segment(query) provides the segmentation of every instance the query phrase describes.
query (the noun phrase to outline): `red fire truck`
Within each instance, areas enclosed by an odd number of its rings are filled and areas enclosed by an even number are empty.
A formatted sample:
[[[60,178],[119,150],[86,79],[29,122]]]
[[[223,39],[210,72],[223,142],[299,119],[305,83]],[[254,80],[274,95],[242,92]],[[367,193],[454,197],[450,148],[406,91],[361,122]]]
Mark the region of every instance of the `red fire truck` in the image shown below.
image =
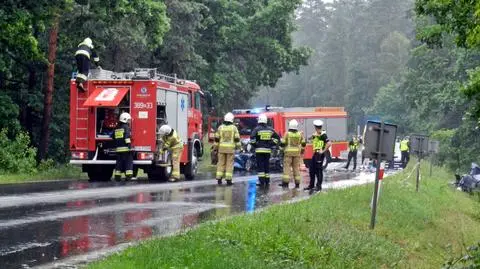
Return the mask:
[[[257,125],[257,119],[260,114],[265,114],[268,119],[268,125],[272,126],[279,135],[283,136],[288,129],[288,122],[293,119],[297,120],[299,124],[299,130],[302,131],[307,141],[309,137],[314,131],[313,121],[319,119],[324,122],[324,129],[332,143],[330,150],[331,158],[339,159],[341,152],[348,150],[347,133],[347,113],[343,107],[293,107],[287,108],[266,106],[265,108],[243,109],[236,109],[232,111],[235,116],[235,121],[239,129],[240,135],[242,139],[248,139],[252,131]],[[306,162],[312,158],[312,145],[308,143],[304,155],[304,161]]]
[[[116,160],[114,142],[111,137],[120,113],[127,112],[131,114],[132,144],[132,149],[134,156],[134,175],[139,168],[148,174],[148,179],[166,180],[172,171],[170,153],[158,154],[162,146],[157,133],[161,125],[166,123],[176,130],[185,144],[181,160],[181,170],[187,179],[193,179],[197,171],[197,158],[203,155],[202,107],[207,101],[211,101],[208,94],[203,92],[197,83],[158,73],[156,69],[136,69],[132,72],[118,73],[106,70],[96,69],[92,70],[84,92],[77,90],[74,78],[70,84],[70,138],[71,164],[82,165],[82,171],[87,173],[91,180],[110,180],[113,172]]]

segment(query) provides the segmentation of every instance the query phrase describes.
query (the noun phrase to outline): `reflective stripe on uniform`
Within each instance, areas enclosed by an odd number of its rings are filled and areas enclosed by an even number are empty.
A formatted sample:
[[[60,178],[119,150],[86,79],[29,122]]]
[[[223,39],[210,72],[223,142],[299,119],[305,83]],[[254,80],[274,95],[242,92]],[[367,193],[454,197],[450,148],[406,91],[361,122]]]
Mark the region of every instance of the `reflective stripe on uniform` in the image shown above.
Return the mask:
[[[225,179],[227,180],[231,180],[233,176],[233,174],[228,172],[226,172],[225,175]]]
[[[83,55],[87,57],[89,60],[90,58],[90,53],[88,51],[84,50],[77,50],[75,54],[75,56],[78,55]]]
[[[267,148],[256,148],[255,151],[257,153],[271,153],[271,149]]]
[[[126,170],[125,174],[128,175],[133,175],[133,170]]]
[[[95,57],[92,59],[96,62],[100,61],[99,60],[99,57]]]
[[[128,152],[130,149],[127,147],[117,147],[116,150],[116,152]]]
[[[115,170],[115,176],[121,176],[122,174],[123,173],[119,170]]]
[[[130,142],[131,144],[131,139],[130,138],[126,138],[125,141],[125,143],[129,144]]]

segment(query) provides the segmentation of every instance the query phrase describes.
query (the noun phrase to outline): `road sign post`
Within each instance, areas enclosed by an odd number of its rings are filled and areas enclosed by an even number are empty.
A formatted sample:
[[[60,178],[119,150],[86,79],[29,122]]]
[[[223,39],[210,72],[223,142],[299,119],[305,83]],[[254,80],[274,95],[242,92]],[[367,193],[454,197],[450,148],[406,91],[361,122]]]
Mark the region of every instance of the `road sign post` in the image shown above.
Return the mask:
[[[432,176],[433,162],[435,156],[439,151],[439,141],[435,140],[430,140],[428,146],[428,151],[430,155],[430,177]]]
[[[418,192],[419,188],[420,172],[420,164],[421,160],[424,155],[428,154],[428,146],[429,140],[428,136],[424,135],[417,134],[413,134],[412,133],[411,138],[413,153],[417,155],[416,180],[416,191]]]
[[[378,196],[381,163],[382,159],[389,160],[393,158],[395,142],[396,132],[397,125],[385,124],[384,122],[368,121],[364,136],[365,138],[365,151],[366,157],[376,160],[376,171],[374,189],[372,207],[370,227],[373,230],[375,226],[376,216]]]

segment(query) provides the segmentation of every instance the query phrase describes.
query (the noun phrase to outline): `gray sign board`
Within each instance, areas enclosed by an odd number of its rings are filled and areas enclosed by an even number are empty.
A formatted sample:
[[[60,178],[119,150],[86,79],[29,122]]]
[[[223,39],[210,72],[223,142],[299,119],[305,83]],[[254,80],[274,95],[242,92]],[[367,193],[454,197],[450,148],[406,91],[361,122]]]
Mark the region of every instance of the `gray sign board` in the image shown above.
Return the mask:
[[[430,140],[429,143],[428,152],[431,153],[435,153],[435,154],[439,152],[439,141],[437,140]]]
[[[417,134],[412,134],[410,137],[410,151],[412,154],[419,155],[426,155],[428,154],[429,142],[429,138],[427,135]]]
[[[364,152],[366,158],[376,159],[378,150],[378,142],[380,138],[380,131],[381,123],[374,121],[368,121],[366,127],[364,131],[364,143],[365,147]],[[384,128],[382,148],[381,156],[382,160],[392,160],[394,157],[394,151],[396,134],[397,126],[392,124],[384,124]]]

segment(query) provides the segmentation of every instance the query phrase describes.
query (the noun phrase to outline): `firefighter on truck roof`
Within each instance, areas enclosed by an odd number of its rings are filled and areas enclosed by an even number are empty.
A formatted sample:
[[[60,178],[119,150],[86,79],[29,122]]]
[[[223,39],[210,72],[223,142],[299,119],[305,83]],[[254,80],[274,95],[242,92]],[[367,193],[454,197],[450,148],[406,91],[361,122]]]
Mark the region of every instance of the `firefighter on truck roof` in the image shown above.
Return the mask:
[[[269,171],[272,148],[278,144],[280,137],[271,127],[267,126],[268,120],[266,114],[261,114],[258,118],[258,125],[253,131],[250,138],[250,143],[255,149],[256,158],[257,164],[257,172],[259,180],[259,185],[262,187],[268,187],[270,180],[270,176]]]
[[[284,149],[284,168],[282,180],[282,188],[288,188],[288,185],[291,178],[290,175],[293,169],[293,176],[295,183],[295,188],[299,188],[301,180],[300,165],[303,159],[302,157],[306,144],[304,137],[302,132],[298,131],[298,124],[297,120],[293,119],[288,123],[288,130],[282,138],[281,144]]]
[[[215,142],[214,147],[218,152],[218,159],[216,175],[217,182],[220,186],[222,184],[222,180],[224,177],[228,185],[232,185],[233,173],[234,158],[235,150],[240,148],[240,139],[239,132],[237,128],[233,123],[234,119],[234,115],[231,113],[227,113],[224,117],[224,121],[215,134]]]
[[[115,180],[120,181],[122,173],[124,172],[127,180],[131,179],[133,175],[133,156],[131,150],[131,131],[130,127],[131,117],[129,113],[124,112],[120,115],[119,119],[119,123],[113,134],[116,146],[116,161],[115,176]]]
[[[99,63],[99,58],[94,49],[91,39],[87,37],[79,44],[77,49],[75,53],[75,57],[77,66],[77,74],[76,79],[77,89],[82,89],[80,90],[85,91],[84,84],[83,84],[87,79],[90,67],[90,61],[93,60],[96,65],[100,68]]]
[[[309,167],[309,171],[310,179],[309,186],[304,190],[309,190],[310,192],[322,190],[323,176],[323,162],[325,157],[325,153],[331,145],[326,133],[322,132],[323,120],[314,120],[313,124],[315,128],[315,131],[310,138],[312,142],[313,150],[313,155]],[[317,177],[317,183],[315,187],[315,180]]]
[[[165,150],[171,151],[172,157],[172,173],[170,179],[168,180],[172,182],[180,180],[180,165],[181,155],[183,151],[183,146],[184,148],[183,142],[176,131],[168,125],[161,125],[159,132],[159,136],[162,137],[163,145],[162,151],[159,153],[162,154]]]

